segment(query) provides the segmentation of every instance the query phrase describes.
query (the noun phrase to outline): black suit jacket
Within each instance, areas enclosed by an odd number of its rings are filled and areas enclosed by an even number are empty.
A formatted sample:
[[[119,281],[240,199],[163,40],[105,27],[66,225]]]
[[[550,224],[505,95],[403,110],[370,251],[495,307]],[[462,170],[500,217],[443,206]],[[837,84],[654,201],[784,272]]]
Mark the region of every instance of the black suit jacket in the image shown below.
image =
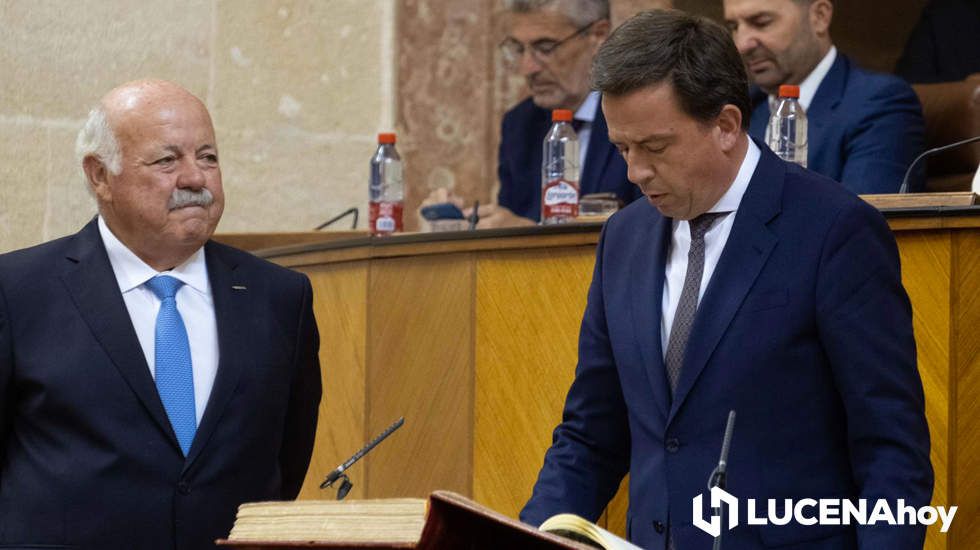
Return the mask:
[[[188,456],[184,458],[158,395],[94,220],[78,234],[0,257],[0,454],[0,547],[179,549],[208,548],[214,539],[227,536],[240,502],[295,497],[303,481],[313,444],[321,389],[311,285],[306,277],[218,243],[207,242],[205,253],[217,321],[220,359],[213,389]]]
[[[520,216],[539,221],[541,212],[541,181],[543,142],[551,125],[551,111],[537,107],[529,97],[506,113],[502,123],[500,148],[498,158],[498,176],[500,183],[498,203]],[[585,162],[580,175],[580,191],[582,195],[600,192],[614,192],[626,205],[641,196],[641,190],[627,179],[627,167],[624,160],[608,139],[608,128],[600,105],[593,121]]]

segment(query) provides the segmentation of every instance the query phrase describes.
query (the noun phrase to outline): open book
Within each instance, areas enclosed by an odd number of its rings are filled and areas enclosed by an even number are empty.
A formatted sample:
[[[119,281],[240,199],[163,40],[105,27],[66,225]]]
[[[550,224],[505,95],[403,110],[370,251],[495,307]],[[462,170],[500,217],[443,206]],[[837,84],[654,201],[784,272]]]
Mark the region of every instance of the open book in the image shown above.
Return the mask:
[[[548,519],[540,526],[540,530],[593,546],[607,550],[641,550],[640,548],[579,516],[568,513],[554,515]]]
[[[587,550],[596,546],[609,549],[631,549],[636,547],[577,516],[563,513],[550,519],[539,530],[491,510],[455,493],[437,490],[427,499],[390,499],[335,501],[295,501],[250,503],[240,506],[235,523],[227,539],[218,541],[218,545],[253,550],[261,550],[294,547],[317,548],[415,548],[423,550],[445,548],[519,548],[532,550],[571,549]],[[563,536],[546,532],[554,529]]]

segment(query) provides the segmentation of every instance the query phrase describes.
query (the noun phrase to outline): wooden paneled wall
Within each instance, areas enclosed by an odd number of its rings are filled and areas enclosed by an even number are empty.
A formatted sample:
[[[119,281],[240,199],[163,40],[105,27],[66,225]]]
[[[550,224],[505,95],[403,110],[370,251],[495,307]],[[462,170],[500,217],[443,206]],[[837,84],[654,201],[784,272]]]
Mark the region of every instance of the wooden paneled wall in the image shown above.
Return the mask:
[[[422,497],[437,489],[454,490],[510,516],[516,516],[531,491],[575,370],[578,329],[591,276],[597,228],[576,233],[531,235],[513,232],[514,237],[430,242],[411,237],[405,243],[299,251],[273,259],[307,273],[313,281],[321,343],[324,393],[314,457],[301,498],[334,498],[316,487],[325,475],[398,417],[406,416],[405,426],[350,470],[354,498]],[[980,217],[948,221],[918,218],[894,221],[903,267],[903,280],[912,301],[920,371],[924,385],[936,482],[933,504],[960,507],[949,534],[930,527],[927,549],[965,549],[980,536],[980,364]],[[625,527],[626,498],[622,489],[602,523],[621,534]]]
[[[931,458],[936,476],[933,500],[934,505],[959,506],[951,531],[944,536],[935,525],[928,531],[927,549],[971,549],[980,535],[980,451],[980,312],[980,231],[912,231],[900,233],[900,248],[903,270],[903,281],[912,301],[919,366],[926,397],[926,410],[931,435]]]

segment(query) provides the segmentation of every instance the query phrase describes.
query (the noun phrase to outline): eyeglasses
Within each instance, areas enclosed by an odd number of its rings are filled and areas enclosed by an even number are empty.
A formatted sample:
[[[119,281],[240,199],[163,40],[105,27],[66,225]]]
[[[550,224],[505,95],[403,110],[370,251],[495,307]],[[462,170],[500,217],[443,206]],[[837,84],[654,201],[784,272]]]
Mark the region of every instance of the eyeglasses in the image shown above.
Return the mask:
[[[527,45],[509,36],[498,45],[507,66],[516,67],[520,62],[527,48],[532,56],[539,64],[546,64],[561,45],[583,34],[595,24],[598,20],[589,23],[564,38],[559,40],[547,39],[539,39]]]

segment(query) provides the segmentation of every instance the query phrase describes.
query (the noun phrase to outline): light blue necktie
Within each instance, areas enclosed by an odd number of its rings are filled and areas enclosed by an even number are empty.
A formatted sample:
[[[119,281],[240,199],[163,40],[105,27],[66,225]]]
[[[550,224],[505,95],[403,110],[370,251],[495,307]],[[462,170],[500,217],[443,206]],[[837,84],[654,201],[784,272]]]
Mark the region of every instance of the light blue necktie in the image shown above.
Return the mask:
[[[145,284],[162,302],[156,319],[155,336],[155,379],[158,391],[183,453],[187,455],[196,431],[196,418],[192,363],[187,332],[181,316],[177,308],[175,294],[184,283],[174,277],[163,275],[148,280]]]

